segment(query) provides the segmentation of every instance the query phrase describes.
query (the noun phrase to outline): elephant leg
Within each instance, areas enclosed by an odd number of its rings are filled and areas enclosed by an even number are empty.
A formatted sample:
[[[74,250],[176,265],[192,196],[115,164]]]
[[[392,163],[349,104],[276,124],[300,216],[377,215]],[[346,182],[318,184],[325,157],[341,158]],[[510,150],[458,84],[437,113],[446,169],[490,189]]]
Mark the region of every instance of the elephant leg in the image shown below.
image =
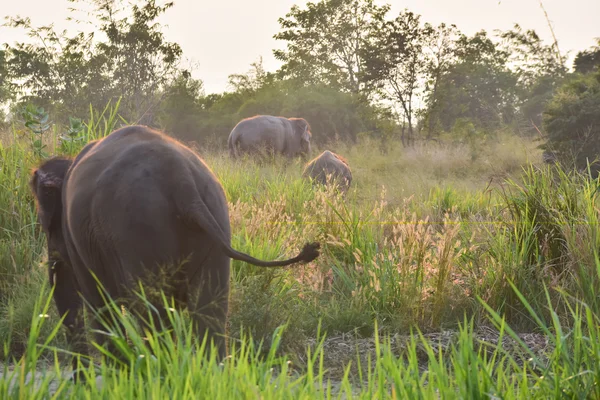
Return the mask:
[[[77,282],[85,300],[86,309],[89,311],[91,328],[97,331],[94,335],[94,340],[97,344],[106,349],[112,354],[118,355],[116,347],[111,343],[110,339],[105,332],[106,329],[99,319],[102,319],[114,327],[114,323],[110,312],[108,312],[99,288],[97,287],[98,283],[86,265],[94,265],[93,260],[85,260],[82,258],[75,245],[71,234],[67,230],[65,237],[73,271],[75,272]],[[105,287],[101,292],[106,296],[105,289],[111,296],[115,295],[113,291]]]
[[[68,343],[74,353],[89,357],[89,350],[86,339],[82,309],[82,301],[77,289],[78,289],[75,278],[70,270],[62,262],[58,262],[51,272],[52,276],[51,278],[54,283],[54,300],[60,316],[64,318],[63,323],[67,329],[66,335]],[[73,357],[72,362],[72,369],[77,372],[78,362],[77,357]],[[81,378],[79,373],[77,373],[75,379]]]
[[[164,294],[167,302],[166,305],[161,295],[157,295],[152,298],[147,300],[152,304],[153,310],[147,310],[144,306],[140,310],[143,314],[143,325],[148,330],[166,331],[175,328],[171,322],[173,308],[179,310],[189,306],[189,300],[188,296],[189,290],[189,285],[186,275],[176,271],[168,280],[165,285],[151,287],[151,291]],[[172,332],[172,339],[176,339],[175,332]],[[152,318],[152,323],[149,319]]]
[[[210,349],[212,340],[217,350],[217,358],[220,362],[225,358],[227,354],[226,323],[228,311],[229,283],[229,259],[224,259],[217,262],[208,260],[204,265],[209,266],[208,271],[198,271],[199,278],[194,280],[194,287],[198,288],[196,299],[192,300],[194,303],[189,307],[192,312],[195,330],[197,336],[200,344],[204,339],[207,334],[207,350]],[[215,268],[219,265],[223,266],[219,269]]]
[[[119,336],[124,335],[124,328],[118,319],[119,317],[115,315],[115,310],[109,309],[107,305],[103,303],[94,306],[94,317],[92,321],[92,327],[96,332],[94,336],[95,342],[101,347],[118,360],[125,362],[125,360],[114,343],[111,339],[111,335],[109,329],[116,333]],[[113,298],[112,301],[118,304]]]

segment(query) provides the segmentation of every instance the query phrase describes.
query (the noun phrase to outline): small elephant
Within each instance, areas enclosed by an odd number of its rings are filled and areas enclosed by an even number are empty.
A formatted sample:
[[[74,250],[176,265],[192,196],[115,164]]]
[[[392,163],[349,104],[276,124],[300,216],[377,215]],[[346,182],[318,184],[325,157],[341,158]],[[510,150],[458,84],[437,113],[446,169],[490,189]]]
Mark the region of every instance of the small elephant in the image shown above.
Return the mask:
[[[558,159],[555,152],[548,150],[544,150],[544,152],[542,154],[542,159],[545,164],[556,164]]]
[[[284,155],[290,157],[300,156],[305,157],[309,155],[311,150],[310,142],[312,135],[308,122],[302,118],[289,118],[266,115],[260,115],[244,119],[237,124],[230,133],[228,140],[228,145],[230,153],[233,158],[238,158],[244,153],[258,154],[267,153]]]
[[[343,193],[347,192],[352,181],[352,173],[347,161],[341,156],[330,151],[326,150],[318,156],[306,164],[303,173],[303,177],[310,178],[314,181],[323,185],[327,185],[327,176],[331,174],[331,179],[336,182]]]
[[[266,262],[231,248],[231,233],[227,202],[223,188],[211,170],[195,152],[164,134],[144,126],[129,126],[117,130],[101,140],[90,142],[73,160],[59,157],[50,159],[33,171],[30,185],[35,197],[39,221],[47,238],[50,283],[55,286],[54,301],[61,316],[67,314],[64,320],[70,345],[80,354],[88,354],[83,334],[81,314],[82,298],[96,311],[105,304],[93,276],[114,300],[126,298],[141,280],[148,280],[166,266],[168,274],[166,280],[159,283],[167,296],[172,296],[177,307],[187,307],[193,316],[195,331],[202,338],[205,333],[216,343],[219,360],[226,356],[227,348],[224,336],[227,317],[231,258],[264,267],[284,266],[299,262],[307,263],[319,256],[319,243],[307,243],[298,256],[287,260]],[[162,322],[168,322],[162,303],[155,305]],[[105,335],[99,335],[98,342],[106,345]],[[102,328],[95,320],[96,329]]]

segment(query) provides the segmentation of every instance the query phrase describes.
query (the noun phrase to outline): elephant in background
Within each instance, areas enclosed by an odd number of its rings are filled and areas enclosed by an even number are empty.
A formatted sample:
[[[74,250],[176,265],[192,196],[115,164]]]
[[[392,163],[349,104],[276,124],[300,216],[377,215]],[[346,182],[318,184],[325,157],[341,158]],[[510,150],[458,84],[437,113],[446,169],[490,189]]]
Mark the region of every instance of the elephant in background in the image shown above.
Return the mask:
[[[556,164],[558,160],[558,158],[554,152],[547,149],[543,151],[542,155],[542,159],[545,164]]]
[[[264,154],[264,152],[274,154],[278,154],[290,157],[300,156],[305,157],[309,155],[311,150],[310,142],[312,135],[308,122],[302,118],[289,118],[266,115],[259,115],[241,120],[233,129],[230,134],[228,140],[228,145],[230,153],[233,158],[237,158],[244,154]]]
[[[311,178],[313,182],[325,185],[332,182],[327,182],[327,176],[331,174],[331,179],[336,182],[343,193],[347,192],[352,181],[352,173],[347,161],[339,155],[328,150],[325,150],[324,152],[306,164],[303,173],[303,178]]]
[[[319,256],[319,243],[306,244],[300,254],[292,259],[266,262],[232,249],[230,222],[227,203],[223,187],[210,169],[195,152],[168,136],[144,126],[129,126],[115,131],[103,139],[91,142],[73,160],[59,157],[47,160],[32,173],[30,184],[36,203],[38,218],[47,239],[50,283],[55,286],[54,300],[60,315],[65,317],[68,342],[79,353],[88,354],[81,315],[82,297],[95,310],[102,309],[104,302],[93,275],[114,300],[127,299],[140,281],[151,281],[169,297],[173,297],[177,307],[187,307],[193,316],[195,332],[202,338],[205,333],[215,342],[221,360],[227,353],[225,340],[231,258],[264,267],[286,266],[298,262],[310,262]],[[162,322],[168,322],[163,303],[155,305]],[[113,350],[105,335],[99,335],[97,341]],[[97,319],[94,323],[96,329],[103,330]],[[159,274],[162,280],[152,281]]]

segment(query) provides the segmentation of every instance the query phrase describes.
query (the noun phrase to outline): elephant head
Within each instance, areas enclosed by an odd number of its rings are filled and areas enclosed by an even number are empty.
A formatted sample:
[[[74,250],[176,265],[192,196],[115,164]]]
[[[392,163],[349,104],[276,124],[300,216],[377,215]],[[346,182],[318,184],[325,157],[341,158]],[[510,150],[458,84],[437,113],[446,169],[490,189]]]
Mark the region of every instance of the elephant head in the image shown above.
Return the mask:
[[[300,152],[302,155],[306,155],[310,154],[311,150],[310,140],[312,135],[309,123],[303,118],[288,118],[294,127],[294,131],[296,135],[300,138]]]
[[[68,170],[72,162],[71,160],[57,157],[46,161],[43,166],[35,170],[32,175],[30,182],[30,186],[37,204],[38,219],[47,238],[48,254],[50,262],[57,261],[56,252],[63,260],[68,257],[62,233],[62,223],[61,221],[63,208],[62,197],[62,191],[63,181]],[[51,284],[53,280],[51,273],[50,278]]]
[[[50,235],[60,228],[60,218],[62,214],[62,203],[61,194],[63,181],[68,169],[72,162],[71,160],[60,158],[54,158],[44,163],[43,168],[36,169],[33,173],[30,182],[30,186],[34,194],[37,203],[38,217],[46,235]]]

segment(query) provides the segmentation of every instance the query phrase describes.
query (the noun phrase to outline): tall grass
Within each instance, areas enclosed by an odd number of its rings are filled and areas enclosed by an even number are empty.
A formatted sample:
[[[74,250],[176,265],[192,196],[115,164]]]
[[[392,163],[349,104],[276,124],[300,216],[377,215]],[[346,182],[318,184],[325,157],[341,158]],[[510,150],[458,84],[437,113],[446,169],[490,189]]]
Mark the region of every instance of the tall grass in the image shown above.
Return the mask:
[[[104,357],[82,369],[84,380],[74,384],[55,361],[41,372],[39,368],[41,351],[49,348],[49,342],[57,331],[55,327],[44,341],[39,332],[48,321],[44,316],[51,304],[41,296],[37,300],[25,354],[10,367],[5,364],[0,377],[0,398],[16,398],[183,398],[343,398],[378,399],[413,398],[507,398],[598,398],[600,379],[597,366],[600,362],[600,316],[585,303],[576,301],[563,294],[565,302],[569,304],[568,327],[562,324],[554,311],[548,324],[535,312],[524,296],[513,286],[516,295],[550,343],[543,351],[525,342],[503,318],[484,302],[485,311],[499,332],[495,343],[476,340],[473,323],[465,319],[460,325],[457,337],[449,346],[442,347],[418,332],[411,336],[400,353],[394,348],[388,336],[373,335],[374,351],[365,358],[356,357],[357,371],[351,374],[352,363],[346,365],[341,375],[330,377],[324,364],[323,344],[326,337],[317,334],[316,346],[305,348],[304,365],[294,365],[287,357],[276,354],[283,329],[274,331],[271,345],[263,352],[245,335],[233,342],[229,357],[220,364],[216,361],[207,341],[193,337],[188,317],[176,310],[168,315],[172,329],[169,335],[157,324],[152,322],[143,333],[131,315],[122,315],[117,304],[109,303],[112,316],[122,324],[124,332],[105,327],[120,353],[121,364],[109,364]],[[151,306],[146,301],[147,315],[151,315]],[[56,357],[60,350],[50,348]],[[546,292],[549,306],[551,296]]]
[[[131,331],[121,346],[131,365],[127,372],[102,365],[103,387],[60,384],[77,394],[144,396],[169,389],[186,397],[197,389],[218,396],[319,397],[328,392],[316,383],[327,375],[319,367],[321,352],[306,354],[305,344],[320,330],[330,336],[351,333],[362,337],[406,333],[417,327],[423,333],[462,328],[456,347],[441,350],[415,336],[408,348],[406,364],[398,362],[389,343],[380,345],[376,359],[358,368],[359,376],[345,375],[336,381],[336,390],[361,397],[413,396],[427,398],[440,394],[475,398],[501,394],[506,398],[556,393],[558,382],[576,367],[548,367],[569,352],[577,352],[577,362],[592,363],[596,354],[582,362],[581,348],[591,351],[598,345],[573,336],[577,334],[598,338],[593,323],[600,313],[597,291],[600,280],[597,182],[579,173],[532,165],[532,144],[500,136],[481,146],[453,145],[407,149],[392,146],[385,155],[368,138],[357,148],[338,143],[330,146],[349,160],[355,180],[346,196],[326,188],[317,189],[301,178],[301,161],[275,160],[271,163],[232,160],[223,152],[200,152],[223,184],[229,201],[233,247],[265,260],[294,256],[306,241],[319,240],[323,245],[322,256],[308,265],[266,270],[233,261],[230,332],[238,348],[222,368],[189,352],[191,336],[178,337],[180,345],[156,341],[151,354],[164,354],[157,364]],[[62,329],[54,330],[58,320],[53,305],[37,314],[36,298],[46,300],[45,240],[37,224],[33,200],[28,188],[29,170],[39,162],[16,133],[0,146],[0,336],[5,347],[1,359],[32,357],[31,340],[63,348]],[[516,360],[499,345],[486,350],[472,341],[473,330],[490,325],[489,314],[500,330],[550,332],[557,353],[530,361]],[[87,141],[106,136],[119,122],[116,106],[100,112],[93,111],[83,130],[66,142],[56,136],[47,137],[49,151],[75,154]],[[285,359],[305,368],[289,378]],[[48,348],[35,354],[38,360],[54,356]],[[425,368],[416,349],[427,350]],[[173,368],[174,360],[184,360],[188,367]],[[591,383],[593,373],[573,380]],[[548,370],[557,381],[548,386]],[[18,389],[34,395],[33,388]],[[270,368],[286,373],[270,374]],[[18,374],[32,368],[28,363]],[[153,382],[146,388],[138,382]],[[181,335],[188,331],[180,323]],[[50,318],[35,319],[40,313]],[[538,371],[544,365],[546,376]]]
[[[12,333],[11,349],[16,352],[21,352],[26,344],[25,340],[30,328],[30,318],[35,299],[40,292],[47,294],[47,289],[43,289],[41,283],[48,277],[44,261],[47,257],[45,239],[39,227],[32,194],[29,187],[30,172],[40,161],[32,152],[27,141],[16,127],[10,135],[4,135],[5,141],[0,143],[0,322],[0,337],[5,337]],[[62,135],[58,135],[58,128],[54,127],[53,131],[41,139],[54,155],[62,149],[67,149],[66,155],[76,154],[87,142],[101,138],[109,134],[116,126],[119,120],[118,112],[119,101],[113,106],[109,103],[103,111],[90,110],[90,117],[76,137],[70,137],[68,141],[61,142]],[[50,314],[55,319],[56,315],[52,307]]]

